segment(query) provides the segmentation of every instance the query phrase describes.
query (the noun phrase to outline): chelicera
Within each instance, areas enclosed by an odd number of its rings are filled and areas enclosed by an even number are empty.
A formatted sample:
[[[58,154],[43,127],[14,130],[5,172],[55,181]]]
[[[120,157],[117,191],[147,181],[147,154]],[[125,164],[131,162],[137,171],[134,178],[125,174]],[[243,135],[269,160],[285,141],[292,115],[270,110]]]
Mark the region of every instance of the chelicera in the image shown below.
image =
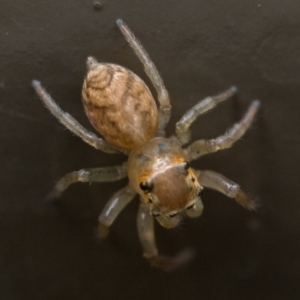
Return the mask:
[[[138,194],[140,198],[140,203],[137,219],[138,232],[144,255],[152,265],[166,269],[173,269],[187,260],[190,255],[184,254],[171,258],[159,255],[155,242],[154,227],[154,217],[163,227],[170,228],[176,227],[184,214],[192,218],[200,216],[204,208],[199,195],[203,188],[214,189],[233,199],[247,209],[252,210],[256,207],[255,201],[246,195],[239,185],[226,178],[222,175],[212,171],[195,170],[190,166],[190,162],[204,155],[228,148],[244,135],[252,122],[260,104],[257,100],[252,102],[244,117],[224,134],[214,139],[196,141],[190,144],[190,127],[199,115],[208,111],[234,95],[237,90],[234,86],[216,96],[206,98],[187,111],[176,124],[175,134],[170,137],[165,137],[165,128],[169,121],[171,112],[171,106],[167,90],[158,71],[141,44],[122,20],[117,20],[118,27],[142,64],[157,93],[159,108],[146,84],[134,73],[118,64],[100,63],[92,56],[87,59],[87,74],[83,84],[82,95],[85,112],[94,127],[104,138],[98,137],[81,126],[74,118],[59,107],[37,80],[32,81],[32,85],[42,101],[55,117],[71,131],[85,142],[99,150],[109,153],[123,153],[128,156],[128,161],[119,166],[85,169],[67,174],[57,183],[51,193],[51,197],[58,197],[72,184],[78,182],[103,182],[114,181],[129,177],[129,183],[111,197],[99,217],[99,235],[105,236],[109,228],[126,205]]]

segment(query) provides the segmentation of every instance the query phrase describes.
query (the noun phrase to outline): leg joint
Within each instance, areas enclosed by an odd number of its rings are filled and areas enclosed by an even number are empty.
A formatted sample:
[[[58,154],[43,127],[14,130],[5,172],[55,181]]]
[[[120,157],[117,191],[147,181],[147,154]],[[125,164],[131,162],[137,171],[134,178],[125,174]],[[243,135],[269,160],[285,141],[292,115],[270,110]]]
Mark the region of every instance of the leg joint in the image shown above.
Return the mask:
[[[83,182],[91,181],[90,180],[90,172],[83,169],[81,170],[79,170],[78,173],[78,181]]]

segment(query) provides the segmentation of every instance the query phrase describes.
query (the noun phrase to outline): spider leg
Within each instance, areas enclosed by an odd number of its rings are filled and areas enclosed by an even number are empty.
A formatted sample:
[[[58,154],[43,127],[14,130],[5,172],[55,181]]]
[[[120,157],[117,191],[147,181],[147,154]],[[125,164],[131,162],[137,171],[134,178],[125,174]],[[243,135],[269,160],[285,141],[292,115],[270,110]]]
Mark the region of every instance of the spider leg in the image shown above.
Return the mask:
[[[127,175],[126,163],[122,164],[124,165],[116,166],[104,167],[100,168],[84,169],[77,171],[72,172],[67,174],[59,180],[47,198],[51,199],[60,197],[64,190],[66,190],[71,184],[79,182],[107,182],[116,181],[126,177]]]
[[[190,127],[197,117],[202,114],[210,110],[220,103],[230,98],[237,92],[237,88],[234,86],[216,96],[208,97],[198,102],[196,105],[186,112],[176,124],[175,132],[178,139],[182,144],[189,142],[190,138]]]
[[[186,249],[179,253],[174,257],[170,257],[159,255],[157,249],[155,240],[154,227],[154,222],[153,217],[150,213],[148,207],[143,203],[141,203],[139,209],[137,217],[137,222],[138,232],[139,238],[143,248],[144,256],[150,263],[154,267],[160,268],[166,271],[172,271],[185,265],[192,259],[194,255],[194,251],[190,249]]]
[[[109,232],[109,228],[113,223],[122,210],[129,204],[136,194],[135,190],[129,185],[128,185],[123,188],[114,194],[107,203],[105,207],[101,213],[98,219],[98,236],[101,238],[105,238]]]
[[[171,107],[168,92],[165,87],[162,79],[158,71],[146,51],[141,44],[134,35],[126,24],[119,18],[116,22],[120,30],[140,61],[142,62],[145,71],[152,83],[155,88],[158,95],[158,100],[160,104],[159,116],[158,127],[158,131],[157,135],[164,135],[164,130],[170,118],[171,111]]]
[[[189,209],[185,210],[185,213],[188,217],[193,218],[199,217],[202,213],[204,208],[201,198],[198,196],[197,196],[194,207],[193,207]]]
[[[257,206],[257,202],[246,195],[246,193],[242,190],[238,184],[228,179],[224,176],[220,174],[213,171],[206,170],[204,171],[196,171],[196,175],[201,186],[212,189],[216,190],[230,198],[233,198],[239,204],[245,208],[249,210],[255,210]]]
[[[32,86],[40,98],[53,115],[66,127],[72,132],[79,137],[85,142],[99,150],[109,153],[115,153],[122,152],[127,154],[127,150],[118,147],[110,144],[108,142],[92,133],[87,130],[81,125],[69,114],[63,111],[46,91],[42,86],[39,81],[33,80],[32,82]]]
[[[234,143],[242,137],[249,128],[258,110],[260,103],[257,99],[251,103],[251,104],[248,110],[245,115],[239,123],[237,123],[227,131],[224,135],[220,136],[215,139],[207,140],[199,140],[193,143],[185,149],[185,153],[186,153],[190,160],[195,160],[201,156],[231,147]]]

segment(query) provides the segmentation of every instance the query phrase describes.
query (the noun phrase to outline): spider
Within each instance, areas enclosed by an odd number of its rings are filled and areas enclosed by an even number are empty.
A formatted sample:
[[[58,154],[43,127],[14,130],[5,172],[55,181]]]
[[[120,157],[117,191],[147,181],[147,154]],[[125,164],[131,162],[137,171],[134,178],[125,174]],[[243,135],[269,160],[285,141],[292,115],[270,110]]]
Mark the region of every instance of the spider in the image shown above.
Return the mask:
[[[176,124],[175,134],[167,138],[165,134],[165,128],[170,118],[171,106],[167,90],[159,73],[144,48],[124,22],[119,18],[116,22],[120,30],[142,64],[157,93],[159,110],[149,89],[142,79],[129,70],[119,65],[108,63],[100,63],[93,57],[87,57],[87,74],[83,84],[82,95],[84,108],[87,116],[94,127],[104,138],[100,138],[80,125],[72,116],[61,109],[37,80],[32,80],[32,85],[39,97],[55,117],[72,132],[85,142],[99,150],[109,153],[123,153],[128,156],[128,161],[121,165],[81,170],[69,173],[59,180],[49,195],[53,198],[59,197],[71,184],[78,182],[105,182],[116,181],[128,176],[130,182],[111,197],[99,217],[99,235],[105,238],[110,227],[121,212],[131,201],[137,193],[141,199],[137,217],[138,234],[143,250],[144,257],[154,266],[168,270],[174,269],[188,260],[190,255],[183,252],[174,257],[163,256],[159,254],[156,246],[154,230],[154,217],[164,228],[174,228],[180,223],[183,214],[193,218],[200,216],[203,210],[200,193],[205,188],[214,189],[233,199],[245,208],[253,211],[256,207],[256,202],[245,194],[239,185],[220,174],[207,170],[202,171],[191,168],[190,162],[204,155],[228,148],[244,135],[254,119],[260,104],[258,100],[252,102],[244,117],[224,134],[214,139],[196,141],[183,148],[190,140],[190,128],[199,115],[209,111],[217,105],[233,96],[237,91],[237,87],[232,87],[218,95],[206,98],[187,111]]]

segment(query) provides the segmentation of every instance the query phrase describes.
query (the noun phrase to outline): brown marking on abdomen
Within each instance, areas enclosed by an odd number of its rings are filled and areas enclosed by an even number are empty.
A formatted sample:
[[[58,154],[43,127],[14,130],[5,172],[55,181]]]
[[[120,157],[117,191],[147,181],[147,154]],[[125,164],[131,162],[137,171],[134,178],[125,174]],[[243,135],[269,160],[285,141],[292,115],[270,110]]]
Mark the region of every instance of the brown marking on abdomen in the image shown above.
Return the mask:
[[[82,94],[85,110],[88,117],[95,129],[100,132],[103,137],[111,143],[127,149],[135,149],[154,137],[157,127],[157,122],[158,114],[156,104],[146,84],[136,75],[127,69],[117,65],[109,64],[101,64],[89,71],[84,82]]]

